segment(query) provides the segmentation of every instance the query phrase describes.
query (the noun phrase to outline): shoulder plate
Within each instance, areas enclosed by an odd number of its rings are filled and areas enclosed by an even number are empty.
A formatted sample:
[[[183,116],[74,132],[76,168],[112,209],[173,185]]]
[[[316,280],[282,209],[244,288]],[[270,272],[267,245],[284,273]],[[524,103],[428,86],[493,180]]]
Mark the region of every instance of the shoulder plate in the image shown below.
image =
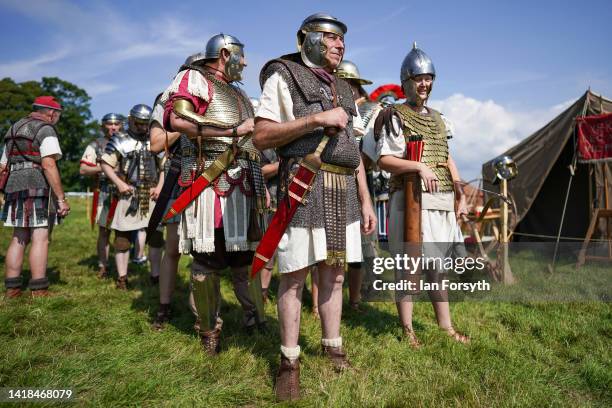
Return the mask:
[[[124,157],[129,153],[135,150],[137,146],[138,141],[125,133],[115,133],[106,145],[105,149],[105,153],[110,154],[117,152]]]

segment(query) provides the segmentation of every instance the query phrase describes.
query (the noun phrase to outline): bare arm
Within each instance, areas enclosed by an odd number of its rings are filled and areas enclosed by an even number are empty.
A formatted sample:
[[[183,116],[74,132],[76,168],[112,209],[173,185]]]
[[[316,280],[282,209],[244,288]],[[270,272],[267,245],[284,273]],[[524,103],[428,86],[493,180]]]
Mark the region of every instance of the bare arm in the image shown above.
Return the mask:
[[[131,186],[122,180],[116,173],[113,167],[108,164],[109,163],[102,162],[101,166],[104,173],[108,178],[110,180],[116,185],[120,194],[124,194],[132,191],[134,186]]]
[[[278,171],[279,163],[277,162],[268,164],[262,166],[262,173],[265,180],[268,180],[272,178],[278,174]]]
[[[57,168],[56,162],[53,157],[48,156],[42,158],[41,164],[46,178],[51,188],[55,194],[60,200],[64,199],[64,192],[61,183],[59,172]]]
[[[417,172],[423,181],[428,192],[433,193],[438,192],[439,182],[434,172],[425,164],[420,162],[397,158],[397,157],[390,155],[384,155],[379,158],[378,163],[380,168],[395,175],[403,174],[413,172]]]
[[[172,127],[176,132],[183,133],[192,138],[200,136],[205,138],[210,137],[231,137],[234,133],[234,129],[221,129],[208,126],[200,126],[195,123],[181,117],[172,112],[171,111],[170,122]],[[236,128],[237,136],[243,136],[253,131],[253,119],[248,119]]]
[[[357,176],[358,194],[361,205],[362,220],[363,220],[362,230],[364,234],[368,235],[375,231],[377,222],[367,184],[365,169],[362,161],[361,160],[357,170]]]
[[[386,171],[392,174],[397,175],[412,172],[420,172],[421,163],[419,162],[403,159],[390,155],[384,155],[379,158],[378,164],[381,169]]]
[[[48,156],[42,158],[41,164],[46,179],[50,186],[50,187],[58,199],[58,215],[61,217],[66,216],[70,210],[70,208],[66,200],[62,185],[61,180],[55,159],[52,157]]]
[[[463,215],[467,215],[469,211],[467,206],[466,197],[464,193],[463,184],[460,177],[458,169],[455,163],[450,154],[449,154],[447,162],[448,166],[453,182],[456,202],[456,206],[455,210],[457,218],[461,218]]]
[[[168,146],[172,146],[179,138],[181,134],[180,132],[168,132],[161,126],[156,122],[154,122],[150,130],[150,151],[154,153],[158,153],[165,149],[166,138],[167,138]]]
[[[102,168],[99,164],[95,166],[91,166],[84,163],[80,163],[79,174],[81,175],[90,177],[95,176],[102,172]]]
[[[289,143],[302,136],[313,131],[317,128],[322,127],[332,127],[344,129],[348,121],[348,116],[345,110],[339,107],[334,109],[310,115],[290,121],[280,123],[264,118],[257,118],[253,138],[253,143],[257,149],[262,150],[282,146]]]
[[[159,195],[163,187],[165,179],[165,173],[162,171],[160,171],[159,178],[157,185],[154,187],[150,188],[150,198],[156,201],[159,197]]]

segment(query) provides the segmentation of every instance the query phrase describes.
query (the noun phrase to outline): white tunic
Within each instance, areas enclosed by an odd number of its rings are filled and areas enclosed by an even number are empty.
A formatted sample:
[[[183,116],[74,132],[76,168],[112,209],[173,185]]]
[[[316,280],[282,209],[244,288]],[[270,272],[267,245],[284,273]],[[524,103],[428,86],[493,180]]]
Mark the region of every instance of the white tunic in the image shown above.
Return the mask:
[[[296,271],[327,259],[327,248],[325,228],[306,228],[289,226],[285,232],[278,246],[278,269],[280,273],[287,273]],[[278,123],[282,123],[296,120],[293,111],[293,102],[287,84],[279,73],[275,73],[265,82],[256,117],[268,119]],[[362,261],[360,222],[356,221],[346,227],[346,261],[350,263]],[[358,113],[354,121],[358,126],[362,123]],[[357,131],[362,131],[359,127]]]

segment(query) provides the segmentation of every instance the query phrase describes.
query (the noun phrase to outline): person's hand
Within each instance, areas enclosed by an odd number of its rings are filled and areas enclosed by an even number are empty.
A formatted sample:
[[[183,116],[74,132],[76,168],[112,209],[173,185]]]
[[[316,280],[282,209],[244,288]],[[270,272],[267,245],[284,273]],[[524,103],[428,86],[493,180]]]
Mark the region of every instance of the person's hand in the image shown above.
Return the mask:
[[[365,235],[369,235],[376,230],[377,222],[377,218],[369,199],[365,202],[361,206],[362,220],[362,225],[361,227],[362,231]]]
[[[345,129],[348,123],[349,117],[347,113],[344,108],[338,107],[333,109],[321,112],[316,114],[316,120],[319,125],[325,128],[330,128]]]
[[[465,195],[461,195],[461,196],[456,205],[456,209],[455,210],[457,218],[458,219],[463,219],[463,217],[468,215],[469,211],[466,200]]]
[[[155,201],[158,199],[161,191],[161,186],[155,186],[157,187],[150,188],[149,192],[150,194],[150,198]]]
[[[120,195],[130,195],[133,193],[134,189],[134,187],[122,181],[120,181],[120,182],[117,186],[118,191]]]
[[[432,193],[438,192],[439,181],[434,173],[427,165],[423,163],[419,163],[419,168],[418,172],[425,185],[427,192]]]
[[[70,210],[70,207],[68,203],[65,198],[57,201],[58,206],[57,215],[60,217],[65,217],[69,214]]]
[[[267,187],[265,187],[266,197],[266,208],[270,208],[271,204],[271,195]]]
[[[240,137],[253,132],[254,130],[254,120],[253,118],[249,118],[237,127],[237,136],[239,136]]]

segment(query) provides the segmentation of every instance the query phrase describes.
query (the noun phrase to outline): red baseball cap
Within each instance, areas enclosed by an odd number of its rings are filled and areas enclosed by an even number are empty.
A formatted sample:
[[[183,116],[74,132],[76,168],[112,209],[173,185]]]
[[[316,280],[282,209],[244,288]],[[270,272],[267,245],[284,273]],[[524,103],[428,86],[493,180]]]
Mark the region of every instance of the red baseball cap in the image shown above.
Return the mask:
[[[62,107],[60,103],[52,96],[39,96],[35,98],[33,105],[35,107],[40,107],[52,109],[61,111]]]

